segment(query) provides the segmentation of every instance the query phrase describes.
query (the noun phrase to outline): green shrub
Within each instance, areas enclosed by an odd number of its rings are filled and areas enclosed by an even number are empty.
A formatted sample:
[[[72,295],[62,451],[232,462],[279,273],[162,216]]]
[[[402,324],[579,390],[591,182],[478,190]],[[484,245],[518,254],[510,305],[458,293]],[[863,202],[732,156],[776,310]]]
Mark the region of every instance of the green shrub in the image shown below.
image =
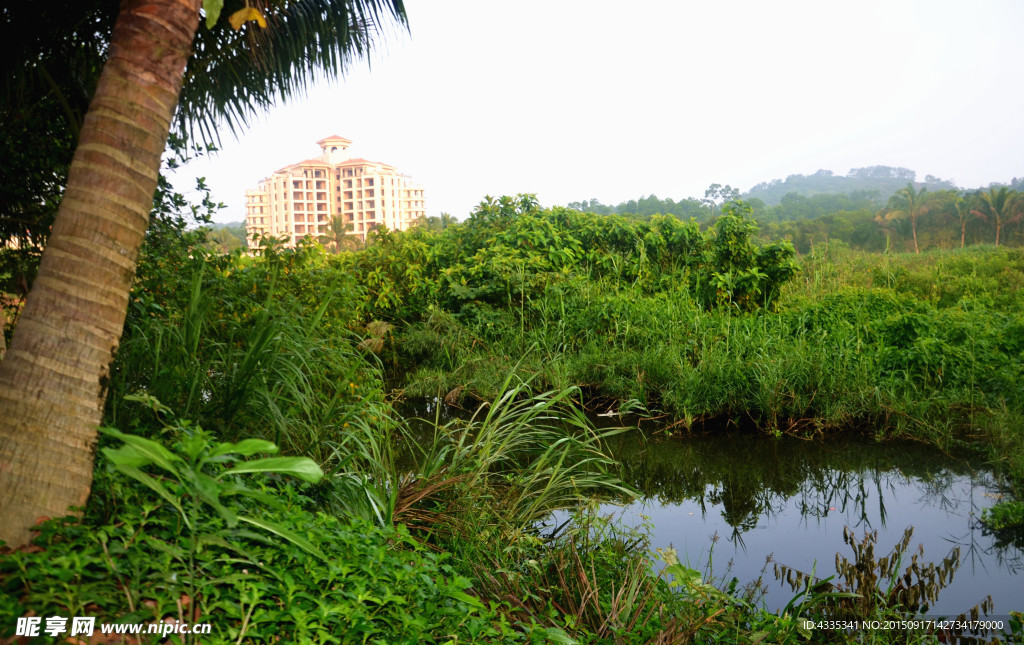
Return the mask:
[[[252,642],[355,643],[448,642],[453,638],[471,640],[520,640],[508,621],[469,593],[470,581],[454,572],[444,556],[423,549],[403,528],[386,528],[311,512],[311,500],[292,484],[277,480],[252,487],[248,473],[297,473],[311,480],[320,474],[314,463],[298,458],[238,459],[244,455],[274,450],[265,440],[246,440],[236,444],[213,443],[201,430],[185,425],[172,451],[151,440],[113,432],[126,445],[104,451],[106,464],[116,471],[98,479],[98,501],[109,496],[119,500],[116,516],[104,518],[106,508],[91,508],[83,521],[67,518],[45,522],[35,543],[41,550],[12,552],[0,559],[0,624],[7,633],[20,615],[93,615],[108,623],[177,621],[210,624],[214,634],[198,639],[204,643]]]
[[[1024,529],[1024,502],[1018,501],[1007,501],[998,503],[992,507],[983,510],[981,521],[989,528],[996,531],[1000,531],[1010,529]]]

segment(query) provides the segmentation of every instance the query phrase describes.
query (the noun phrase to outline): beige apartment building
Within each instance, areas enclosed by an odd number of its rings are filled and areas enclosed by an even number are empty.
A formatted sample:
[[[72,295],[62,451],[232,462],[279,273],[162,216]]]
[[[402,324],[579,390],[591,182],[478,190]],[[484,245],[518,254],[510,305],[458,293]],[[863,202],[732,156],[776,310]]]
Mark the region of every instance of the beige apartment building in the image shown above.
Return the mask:
[[[250,250],[259,246],[252,238],[254,234],[286,238],[285,246],[291,248],[306,235],[316,237],[327,232],[334,217],[340,216],[349,233],[364,240],[370,231],[379,227],[395,230],[406,230],[418,218],[425,215],[424,190],[389,164],[351,157],[348,151],[351,141],[335,135],[316,142],[322,149],[321,156],[284,167],[261,181],[256,189],[246,191],[246,231]]]

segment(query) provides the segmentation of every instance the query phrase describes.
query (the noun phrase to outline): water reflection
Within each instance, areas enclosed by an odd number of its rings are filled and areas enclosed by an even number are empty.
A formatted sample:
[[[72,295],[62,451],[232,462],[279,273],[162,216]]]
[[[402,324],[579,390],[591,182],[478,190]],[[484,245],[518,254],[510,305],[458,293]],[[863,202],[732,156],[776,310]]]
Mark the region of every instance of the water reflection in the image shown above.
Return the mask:
[[[1020,543],[1005,543],[983,530],[978,520],[983,509],[994,504],[1001,492],[998,481],[979,459],[970,454],[950,455],[917,443],[882,443],[850,436],[819,441],[725,434],[686,438],[635,432],[616,436],[606,448],[622,464],[622,479],[643,494],[643,499],[625,507],[605,505],[601,512],[617,515],[631,525],[652,525],[652,548],[672,546],[696,568],[705,570],[710,560],[712,574],[751,582],[767,571],[765,601],[770,609],[777,610],[789,601],[793,593],[774,581],[769,560],[824,577],[835,574],[836,552],[852,557],[843,541],[843,528],[848,526],[858,535],[878,530],[878,550],[886,552],[901,540],[907,527],[914,527],[912,547],[924,546],[924,561],[940,562],[959,547],[961,563],[951,586],[943,590],[928,616],[957,615],[992,594],[997,616],[1019,608],[1024,558]],[[444,422],[469,413],[428,400],[405,402],[398,412],[407,418],[417,417]],[[432,437],[432,423],[412,423],[413,436]],[[552,518],[556,525],[565,520],[565,513]],[[713,545],[712,536],[724,537]]]
[[[652,547],[673,546],[703,569],[710,559],[714,574],[736,576],[743,582],[759,577],[769,559],[824,577],[834,573],[835,553],[843,551],[842,529],[847,525],[858,534],[878,530],[878,548],[888,550],[902,538],[905,528],[914,526],[914,545],[922,544],[926,561],[940,561],[960,546],[962,562],[953,585],[945,590],[929,614],[957,614],[992,593],[997,615],[1019,607],[1020,574],[1024,568],[1020,545],[1000,544],[977,523],[983,509],[996,503],[1000,490],[991,472],[970,456],[958,459],[919,444],[877,442],[853,438],[809,441],[787,438],[774,440],[753,436],[716,436],[684,439],[659,437],[645,439],[638,433],[619,436],[609,449],[623,464],[623,479],[643,493],[644,499],[624,508],[603,507],[637,526],[648,518],[653,527]],[[766,601],[772,610],[784,606],[792,594],[775,583],[767,585]],[[728,538],[711,547],[712,534]]]

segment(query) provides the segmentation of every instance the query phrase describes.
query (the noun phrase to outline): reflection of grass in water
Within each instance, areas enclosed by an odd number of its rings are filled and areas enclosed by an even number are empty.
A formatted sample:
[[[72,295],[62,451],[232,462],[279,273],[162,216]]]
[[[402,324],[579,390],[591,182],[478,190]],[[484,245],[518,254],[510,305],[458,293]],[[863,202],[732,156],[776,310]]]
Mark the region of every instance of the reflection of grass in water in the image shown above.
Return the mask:
[[[866,532],[860,540],[847,526],[844,530],[844,542],[854,552],[852,561],[837,552],[835,562],[837,574],[823,580],[805,572],[777,563],[774,567],[774,577],[797,594],[788,607],[795,612],[826,620],[875,620],[927,615],[942,590],[951,585],[960,564],[960,548],[956,547],[939,563],[925,562],[923,547],[919,546],[916,552],[908,551],[914,528],[906,529],[903,537],[888,554],[876,554],[878,532]],[[988,616],[993,610],[994,604],[990,594],[957,618],[961,621],[968,620],[977,621],[983,615]],[[952,632],[958,637],[966,630]]]
[[[886,516],[885,498],[894,492],[899,479],[914,480],[930,497],[946,503],[943,497],[954,477],[976,473],[976,464],[953,459],[936,450],[917,444],[881,444],[854,438],[844,440],[833,438],[826,442],[791,439],[768,440],[753,436],[711,436],[683,440],[654,437],[645,440],[637,434],[618,436],[607,448],[622,463],[624,480],[647,496],[667,505],[693,499],[706,509],[706,504],[722,504],[725,520],[734,527],[746,530],[793,498],[805,517],[821,517],[834,510],[860,517],[865,523],[869,515],[868,506],[876,496],[883,522]]]
[[[809,441],[786,437],[776,439],[740,434],[677,438],[636,432],[614,435],[606,439],[606,452],[621,462],[623,481],[649,498],[668,505],[694,500],[706,516],[709,505],[722,505],[723,519],[734,529],[729,540],[741,544],[743,534],[788,506],[798,509],[804,520],[821,519],[835,513],[852,518],[854,528],[873,529],[871,518],[877,514],[884,527],[889,515],[887,503],[903,485],[912,482],[924,500],[951,513],[961,501],[947,496],[955,479],[967,476],[980,487],[996,487],[991,474],[976,460],[958,460],[934,448],[917,443],[880,443],[856,436],[832,437],[825,441]],[[423,446],[434,441],[434,422],[444,423],[471,416],[471,412],[439,404],[437,398],[408,400],[395,407],[409,422],[411,442]],[[968,534],[953,539],[964,548],[969,562],[991,549],[979,546],[973,526]],[[996,557],[1001,563],[1007,547],[1021,544],[1019,540],[1002,540]],[[598,417],[596,425],[608,425],[613,420]],[[427,419],[418,426],[413,416]],[[1011,567],[1018,556],[1011,556]],[[980,513],[974,506],[968,510]]]

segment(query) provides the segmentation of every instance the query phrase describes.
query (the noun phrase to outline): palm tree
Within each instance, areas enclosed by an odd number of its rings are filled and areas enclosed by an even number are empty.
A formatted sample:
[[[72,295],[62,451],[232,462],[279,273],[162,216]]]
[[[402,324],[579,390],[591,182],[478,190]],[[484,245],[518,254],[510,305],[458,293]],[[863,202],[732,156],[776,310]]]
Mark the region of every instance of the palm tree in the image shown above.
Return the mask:
[[[345,222],[342,216],[333,216],[327,231],[319,237],[321,243],[332,248],[334,255],[346,250],[356,250],[363,247],[359,237],[352,234],[354,224]]]
[[[995,246],[999,246],[1001,228],[1005,224],[1019,219],[1024,211],[1024,202],[1020,193],[1005,186],[999,187],[990,187],[989,191],[980,193],[981,201],[980,208],[972,212],[984,218],[992,220],[996,228]]]
[[[958,196],[953,199],[952,203],[954,211],[961,225],[961,248],[965,248],[965,240],[966,224],[970,219],[972,215],[971,203],[965,196]]]
[[[214,120],[203,108],[219,106],[229,124],[245,118],[277,95],[288,96],[324,69],[336,69],[353,55],[363,54],[384,13],[405,22],[401,0],[272,0],[263,4],[270,27],[249,37],[252,25],[239,32],[227,31],[212,10],[214,2],[206,0],[208,30],[199,32],[201,0],[121,0],[110,35],[108,55],[80,131],[63,198],[33,286],[0,369],[0,540],[15,548],[29,541],[29,528],[42,516],[58,516],[86,502],[92,481],[92,451],[103,407],[110,364],[121,335],[137,256],[145,232],[163,152],[192,53],[207,66],[194,70],[192,102],[186,101],[178,116],[200,124]],[[242,45],[249,45],[255,62],[240,65]],[[242,9],[243,1],[227,0],[225,9]],[[203,86],[197,76],[216,79]],[[68,3],[67,11],[76,11],[77,3]]]
[[[915,253],[919,253],[916,231],[916,222],[918,217],[928,211],[923,199],[928,188],[922,187],[919,192],[914,188],[913,183],[909,182],[906,187],[896,192],[890,199],[888,205],[889,210],[885,217],[889,220],[906,218],[910,220]]]
[[[458,221],[455,217],[448,213],[443,213],[439,216],[421,216],[417,218],[416,225],[428,231],[435,232],[440,232],[458,223]]]

